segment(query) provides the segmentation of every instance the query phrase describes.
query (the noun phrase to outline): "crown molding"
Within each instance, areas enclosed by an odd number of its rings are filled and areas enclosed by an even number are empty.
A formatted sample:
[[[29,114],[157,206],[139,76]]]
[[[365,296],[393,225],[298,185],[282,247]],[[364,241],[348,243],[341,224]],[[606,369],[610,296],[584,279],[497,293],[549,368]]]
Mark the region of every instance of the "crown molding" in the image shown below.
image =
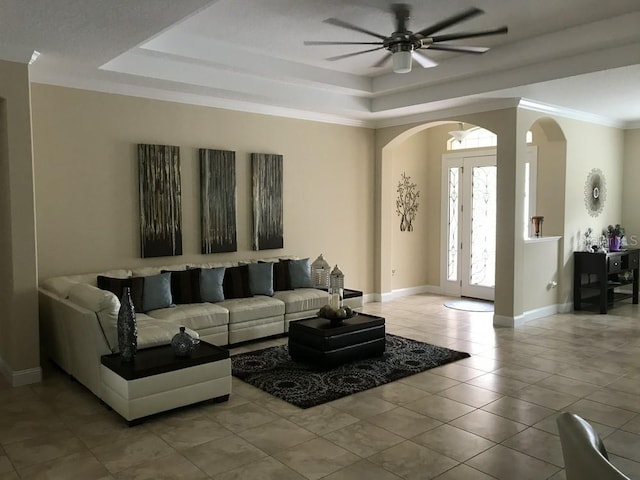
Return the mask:
[[[469,103],[464,105],[411,115],[395,117],[377,121],[373,124],[375,128],[383,128],[435,121],[446,119],[449,120],[455,120],[458,116],[517,107],[520,99],[516,98],[505,98],[501,99],[491,99],[487,101],[474,103]]]
[[[627,122],[626,121],[624,129],[640,129],[640,120],[635,120],[637,121]]]
[[[626,123],[602,116],[558,106],[534,101],[525,98],[521,98],[518,106],[523,109],[568,118],[615,128],[626,128]]]
[[[72,78],[39,78],[31,83],[37,83],[106,93],[186,104],[224,109],[228,110],[311,121],[357,127],[374,128],[374,122],[335,115],[322,113],[228,99],[219,98],[136,85],[131,85],[100,81],[70,79]]]

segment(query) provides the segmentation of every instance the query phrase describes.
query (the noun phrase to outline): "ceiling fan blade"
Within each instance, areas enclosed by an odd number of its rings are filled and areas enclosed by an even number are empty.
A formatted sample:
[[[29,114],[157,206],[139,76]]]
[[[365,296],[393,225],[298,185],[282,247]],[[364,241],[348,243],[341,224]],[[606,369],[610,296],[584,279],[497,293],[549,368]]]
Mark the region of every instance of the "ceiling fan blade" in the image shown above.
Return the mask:
[[[372,36],[376,37],[382,40],[386,40],[386,36],[373,32],[341,20],[334,18],[327,18],[324,22],[332,25],[363,33]]]
[[[418,50],[414,50],[413,52],[412,50],[412,58],[424,68],[429,68],[434,67],[438,65],[437,62],[434,61],[426,56]]]
[[[432,44],[427,46],[421,47],[425,49],[447,51],[451,51],[456,52],[478,54],[482,54],[488,51],[490,49],[487,47],[465,46],[442,44]]]
[[[384,66],[391,57],[391,52],[387,52],[384,57],[383,57],[377,62],[373,65],[371,66],[374,68],[379,68]]]
[[[454,40],[470,38],[502,34],[508,33],[508,26],[503,26],[490,30],[479,31],[473,32],[464,32],[448,34],[433,36],[431,38],[433,42],[437,42]]]
[[[366,53],[371,52],[381,49],[385,47],[380,47],[376,48],[362,51],[345,54],[326,58],[326,60],[330,61],[334,61],[342,59],[347,58]]]
[[[337,41],[339,42],[333,41],[303,41],[304,45],[311,45],[309,46],[318,45],[382,45],[384,42],[349,42]]]
[[[472,8],[453,16],[439,22],[416,33],[417,36],[427,37],[436,32],[444,29],[450,26],[468,19],[473,17],[484,13],[484,11],[478,8],[472,7]]]

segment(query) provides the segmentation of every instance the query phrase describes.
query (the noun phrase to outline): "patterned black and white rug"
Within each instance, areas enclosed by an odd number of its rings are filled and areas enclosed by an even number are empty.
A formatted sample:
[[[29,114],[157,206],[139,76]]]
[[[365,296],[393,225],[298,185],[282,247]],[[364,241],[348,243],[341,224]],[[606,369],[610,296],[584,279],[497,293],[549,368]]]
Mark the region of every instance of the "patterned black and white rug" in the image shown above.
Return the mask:
[[[375,387],[436,367],[468,357],[469,354],[393,335],[386,334],[386,351],[382,356],[351,362],[327,371],[319,371],[307,364],[296,362],[291,359],[286,345],[278,346],[232,356],[232,375],[281,399],[302,408],[307,408]]]

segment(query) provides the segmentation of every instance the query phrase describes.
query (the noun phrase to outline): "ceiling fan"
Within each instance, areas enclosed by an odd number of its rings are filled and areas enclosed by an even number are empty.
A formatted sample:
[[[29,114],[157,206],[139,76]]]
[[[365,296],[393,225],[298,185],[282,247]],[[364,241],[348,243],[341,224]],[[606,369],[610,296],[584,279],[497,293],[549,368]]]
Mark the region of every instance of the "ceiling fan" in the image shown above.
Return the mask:
[[[304,44],[313,46],[322,45],[380,45],[371,49],[330,57],[325,60],[333,61],[383,49],[389,50],[387,54],[379,61],[372,66],[381,68],[391,56],[393,64],[393,71],[397,73],[405,73],[410,71],[412,58],[424,68],[435,67],[437,63],[422,53],[427,49],[476,54],[483,54],[490,49],[486,47],[452,45],[444,42],[455,40],[508,33],[507,25],[489,30],[438,35],[433,34],[453,25],[484,13],[483,10],[473,7],[443,20],[414,33],[408,29],[411,7],[407,4],[393,4],[390,11],[395,15],[396,25],[395,31],[388,37],[336,18],[329,18],[323,21],[332,25],[359,32],[378,38],[381,41],[371,42],[316,41],[305,41]]]

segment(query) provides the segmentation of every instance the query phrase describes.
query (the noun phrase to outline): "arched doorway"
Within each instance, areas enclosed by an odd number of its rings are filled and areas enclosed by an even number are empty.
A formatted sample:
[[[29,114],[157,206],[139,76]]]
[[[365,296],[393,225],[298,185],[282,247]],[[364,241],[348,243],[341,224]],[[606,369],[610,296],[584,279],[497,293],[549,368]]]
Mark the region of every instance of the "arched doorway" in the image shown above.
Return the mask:
[[[446,240],[442,234],[447,225],[441,218],[443,202],[443,157],[448,151],[449,131],[459,129],[459,120],[433,122],[413,127],[399,134],[382,146],[381,203],[381,217],[387,217],[386,227],[381,230],[382,240],[389,248],[380,248],[381,276],[389,276],[380,280],[383,299],[388,295],[428,292],[442,293],[441,273],[443,268],[443,244]],[[420,204],[412,232],[400,231],[400,214],[396,210],[400,180],[408,178],[420,193]],[[496,152],[494,147],[485,148],[482,156],[493,155],[493,199],[495,203],[495,160]],[[491,234],[495,237],[495,208]],[[490,259],[492,272],[495,262],[495,254]],[[465,124],[465,129],[474,128],[474,124]]]

